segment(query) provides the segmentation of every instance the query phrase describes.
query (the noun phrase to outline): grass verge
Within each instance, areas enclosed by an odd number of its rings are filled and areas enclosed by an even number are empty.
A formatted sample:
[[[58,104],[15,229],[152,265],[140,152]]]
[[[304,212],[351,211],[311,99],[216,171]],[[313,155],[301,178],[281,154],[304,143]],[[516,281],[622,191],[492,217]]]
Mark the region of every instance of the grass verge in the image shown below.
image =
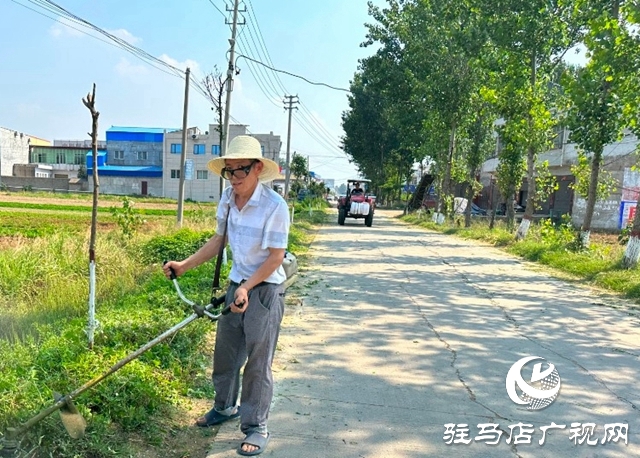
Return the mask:
[[[619,294],[640,304],[640,268],[628,270],[621,267],[621,261],[625,248],[617,242],[616,236],[593,234],[591,238],[592,242],[587,250],[577,248],[575,229],[567,222],[555,225],[549,220],[543,220],[538,224],[532,225],[526,239],[517,242],[513,233],[500,223],[491,231],[485,221],[474,221],[468,229],[455,222],[449,222],[439,226],[431,221],[428,216],[414,213],[400,217],[404,221],[429,230],[484,242],[527,260],[553,268],[565,277],[569,276],[572,280],[599,287]]]
[[[97,243],[97,317],[100,322],[93,350],[87,349],[86,310],[88,291],[87,231],[81,231],[85,221],[83,212],[67,212],[65,207],[32,213],[40,216],[41,226],[51,224],[59,230],[30,235],[25,227],[15,230],[17,242],[0,249],[0,433],[19,425],[53,403],[53,392],[68,393],[107,370],[114,364],[191,314],[191,309],[179,300],[172,286],[160,273],[162,259],[180,259],[192,253],[211,236],[214,225],[213,214],[194,213],[183,229],[175,230],[172,217],[159,216],[156,224],[146,226],[132,237],[122,237],[115,224],[100,234]],[[212,398],[213,392],[207,373],[210,363],[210,343],[215,327],[207,320],[195,320],[168,340],[156,346],[77,398],[75,403],[89,424],[85,437],[79,440],[68,439],[57,414],[51,415],[31,429],[23,438],[23,450],[35,450],[35,456],[90,457],[94,458],[134,456],[139,448],[162,448],[195,400]],[[181,277],[180,286],[186,296],[198,303],[208,303],[214,263],[207,263]],[[301,211],[291,229],[289,249],[302,260],[308,250],[315,224],[324,220],[324,213],[318,211],[309,216]],[[77,230],[60,230],[60,220]],[[192,456],[165,451],[164,456]],[[35,215],[30,224],[39,227]],[[223,282],[229,272],[223,269]]]

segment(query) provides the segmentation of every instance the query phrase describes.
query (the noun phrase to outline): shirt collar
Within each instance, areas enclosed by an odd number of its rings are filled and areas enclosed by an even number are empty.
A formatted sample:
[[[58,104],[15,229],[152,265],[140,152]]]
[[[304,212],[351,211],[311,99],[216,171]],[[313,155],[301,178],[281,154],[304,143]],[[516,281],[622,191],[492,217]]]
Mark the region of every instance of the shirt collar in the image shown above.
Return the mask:
[[[262,195],[263,191],[263,183],[259,182],[256,188],[248,201],[246,205],[251,206],[259,206],[260,199]],[[230,205],[231,205],[237,208],[235,201],[235,192],[232,190],[230,198]]]

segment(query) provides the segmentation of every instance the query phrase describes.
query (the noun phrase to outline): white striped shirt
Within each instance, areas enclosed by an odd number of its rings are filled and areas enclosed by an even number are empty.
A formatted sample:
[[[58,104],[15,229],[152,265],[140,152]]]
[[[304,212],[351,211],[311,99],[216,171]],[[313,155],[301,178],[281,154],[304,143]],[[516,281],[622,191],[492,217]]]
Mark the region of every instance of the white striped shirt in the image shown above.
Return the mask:
[[[232,281],[239,283],[250,278],[266,260],[269,255],[269,248],[287,249],[290,222],[287,204],[279,194],[259,182],[256,189],[242,210],[238,210],[235,200],[232,187],[228,187],[224,191],[217,210],[217,234],[223,235],[228,211],[230,211],[228,220],[229,226],[227,234],[232,253],[233,260],[232,267],[229,277]],[[270,283],[279,284],[286,280],[286,275],[281,264],[265,281]]]

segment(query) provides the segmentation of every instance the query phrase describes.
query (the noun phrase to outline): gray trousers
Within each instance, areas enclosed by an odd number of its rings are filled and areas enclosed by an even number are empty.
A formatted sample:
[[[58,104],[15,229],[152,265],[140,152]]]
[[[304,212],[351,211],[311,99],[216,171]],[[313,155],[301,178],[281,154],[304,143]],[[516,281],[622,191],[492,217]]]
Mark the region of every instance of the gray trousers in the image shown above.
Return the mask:
[[[213,361],[213,373],[212,377],[215,390],[214,408],[220,411],[234,407],[237,403],[240,386],[240,370],[246,362],[242,377],[242,392],[240,413],[242,433],[255,431],[266,434],[268,415],[273,395],[273,378],[271,368],[284,312],[284,285],[262,284],[253,289],[249,295],[249,304],[245,312],[241,314],[231,313],[222,317],[217,323],[216,340]],[[226,294],[226,303],[232,303],[237,285],[232,283]]]

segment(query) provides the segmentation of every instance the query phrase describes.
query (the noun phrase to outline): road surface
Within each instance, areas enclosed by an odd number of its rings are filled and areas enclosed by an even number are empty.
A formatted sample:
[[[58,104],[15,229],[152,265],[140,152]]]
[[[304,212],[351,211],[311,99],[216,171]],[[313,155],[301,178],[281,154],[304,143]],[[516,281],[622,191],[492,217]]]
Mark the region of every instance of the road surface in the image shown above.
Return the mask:
[[[490,247],[411,227],[393,219],[391,213],[377,211],[373,228],[366,228],[361,220],[347,219],[345,226],[329,225],[321,229],[312,247],[313,261],[296,286],[301,302],[288,307],[274,367],[276,390],[269,423],[272,439],[263,455],[282,458],[509,457],[640,457],[640,318],[634,305],[555,278],[541,270]],[[553,363],[560,379],[559,396],[546,408],[532,411],[510,399],[507,389],[506,377],[517,360],[535,356],[542,358],[512,371],[512,387],[519,375],[521,384],[528,387],[537,361],[543,373]],[[242,437],[235,420],[221,426],[207,458],[236,456],[235,449]],[[554,378],[547,387],[558,385]]]

